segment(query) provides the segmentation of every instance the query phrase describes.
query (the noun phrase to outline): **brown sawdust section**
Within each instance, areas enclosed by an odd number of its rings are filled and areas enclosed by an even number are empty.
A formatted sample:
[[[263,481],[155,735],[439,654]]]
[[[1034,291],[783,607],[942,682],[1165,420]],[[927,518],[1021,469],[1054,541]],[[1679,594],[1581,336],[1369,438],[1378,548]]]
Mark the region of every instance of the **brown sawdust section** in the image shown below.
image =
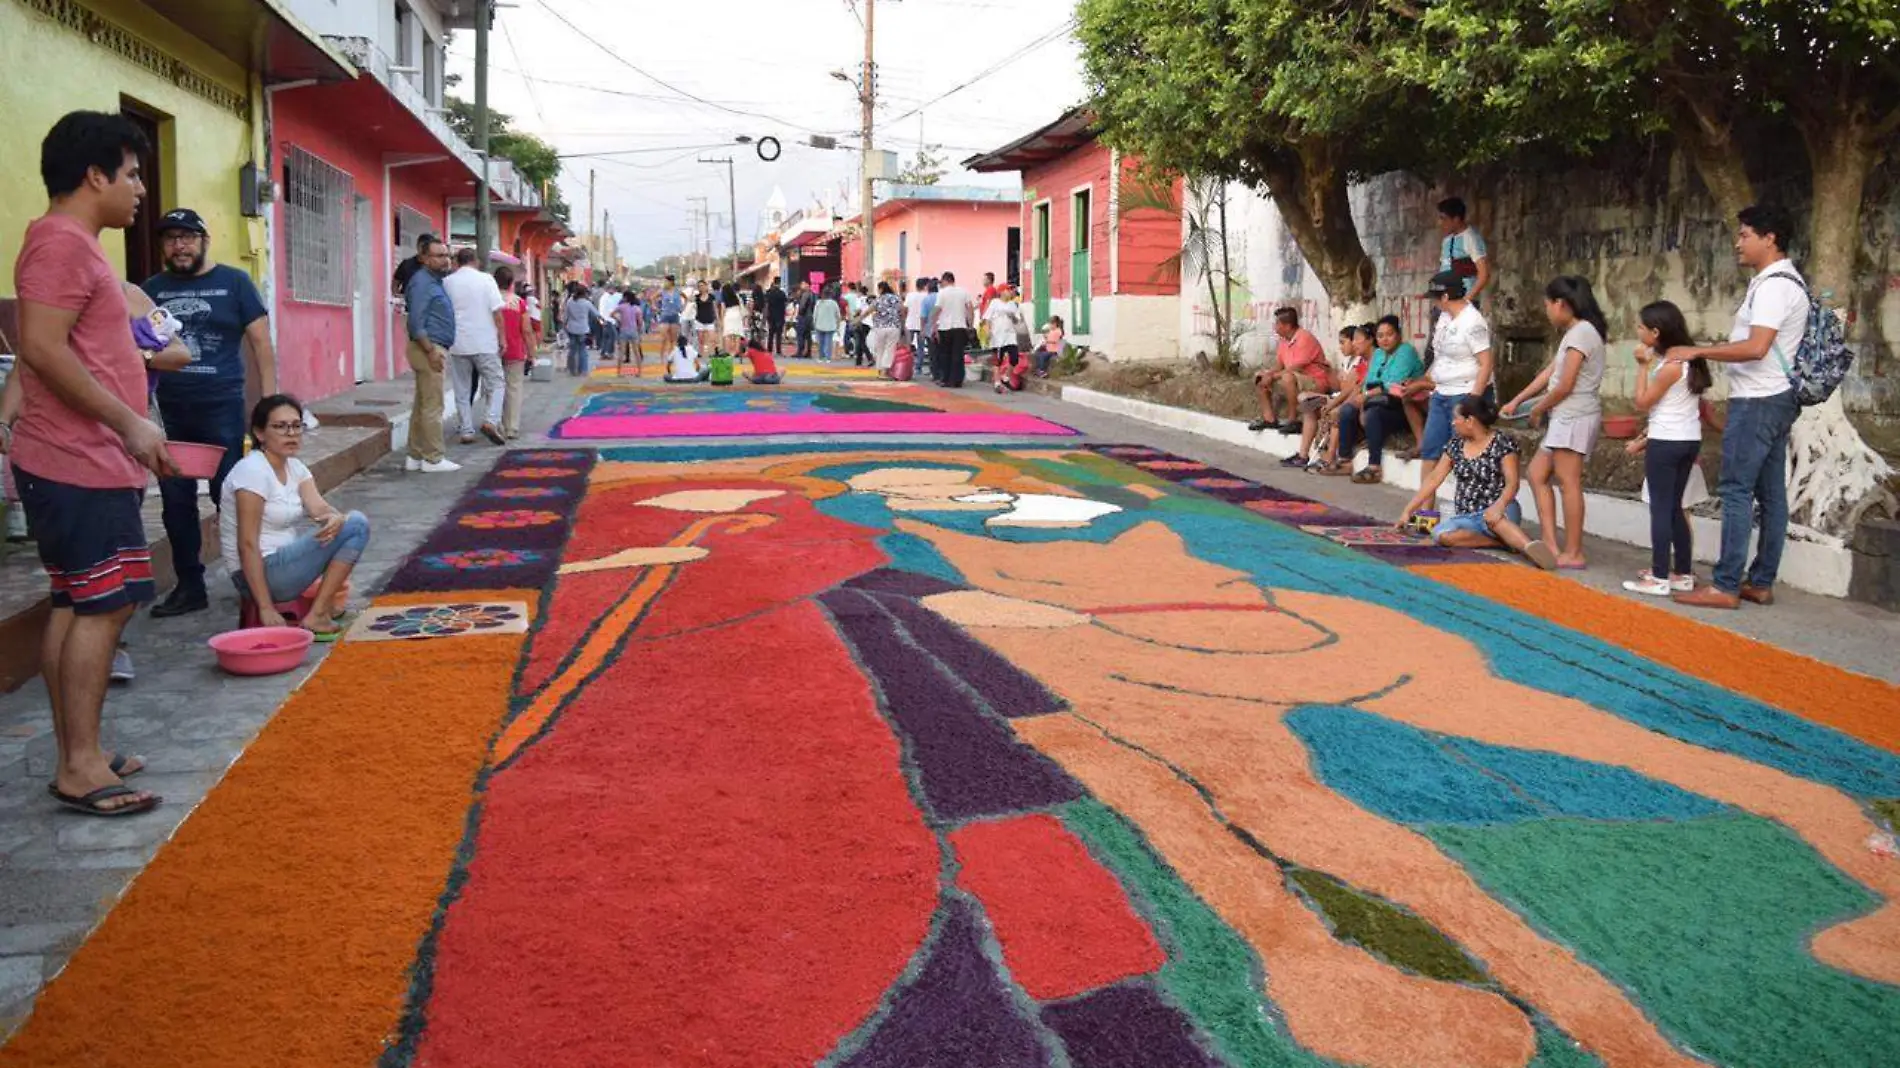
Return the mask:
[[[373,1064],[401,1012],[412,964],[461,840],[473,785],[506,702],[525,634],[411,642],[345,643],[294,693],[220,784],[161,851],[38,1002],[32,1017],[0,1054],[4,1068],[138,1065],[142,1068],[249,1068],[265,1064],[342,1066]],[[377,598],[380,605],[489,599],[536,600],[534,592],[517,590]]]
[[[1900,752],[1900,687],[1855,673],[1641,603],[1600,592],[1556,576],[1526,568],[1462,565],[1415,566],[1414,572],[1604,640],[1685,673],[1893,751]]]

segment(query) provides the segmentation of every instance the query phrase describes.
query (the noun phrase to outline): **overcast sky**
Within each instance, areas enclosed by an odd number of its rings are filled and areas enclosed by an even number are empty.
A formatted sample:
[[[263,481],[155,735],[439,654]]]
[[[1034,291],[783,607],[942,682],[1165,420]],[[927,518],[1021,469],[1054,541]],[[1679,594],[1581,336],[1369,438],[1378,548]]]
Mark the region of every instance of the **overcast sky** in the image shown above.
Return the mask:
[[[586,227],[588,170],[596,175],[596,212],[610,213],[623,258],[636,267],[687,246],[688,197],[707,196],[714,211],[714,252],[728,249],[726,168],[695,162],[697,156],[725,156],[727,143],[735,160],[738,241],[744,249],[757,237],[761,212],[776,185],[793,211],[812,202],[817,192],[847,187],[856,203],[857,152],[816,150],[797,144],[817,132],[856,142],[860,115],[854,87],[829,76],[841,68],[856,78],[863,55],[862,3],[845,0],[724,0],[720,4],[630,8],[621,0],[518,0],[501,10],[491,44],[491,105],[567,154],[642,150],[632,154],[565,160],[561,184],[578,229]],[[950,184],[1014,185],[1014,176],[981,176],[962,171],[955,162],[1005,143],[1053,119],[1081,98],[1082,84],[1074,42],[1065,28],[1074,0],[877,0],[875,19],[880,99],[875,143],[909,161],[922,139],[944,148]],[[449,69],[465,77],[456,92],[473,98],[473,34],[463,32],[451,43]],[[731,143],[739,135],[778,137],[785,149],[776,164],[760,161],[750,146]],[[718,106],[691,101],[632,70],[622,59],[680,90]],[[931,101],[994,66],[995,71],[941,100]]]

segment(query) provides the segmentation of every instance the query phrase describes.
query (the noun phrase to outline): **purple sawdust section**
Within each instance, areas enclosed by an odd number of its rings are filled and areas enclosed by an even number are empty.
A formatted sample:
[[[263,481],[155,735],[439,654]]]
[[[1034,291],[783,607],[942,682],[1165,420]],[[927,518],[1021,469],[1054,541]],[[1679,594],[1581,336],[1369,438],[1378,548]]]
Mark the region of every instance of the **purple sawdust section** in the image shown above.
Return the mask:
[[[1292,492],[1265,485],[1200,462],[1143,446],[1087,444],[1083,448],[1113,458],[1147,473],[1253,511],[1264,518],[1295,527],[1312,524],[1339,526],[1383,526],[1389,521],[1337,509]],[[1454,563],[1498,563],[1501,558],[1484,552],[1438,547],[1394,549],[1378,546],[1348,546],[1371,557],[1402,566]]]
[[[819,600],[836,618],[841,631],[856,649],[859,660],[881,686],[888,714],[908,741],[907,753],[932,813],[938,820],[952,822],[999,815],[1061,804],[1084,796],[1081,787],[1055,764],[1016,739],[1009,728],[963,695],[935,662],[897,639],[888,617],[868,595],[841,589],[823,595]]]
[[[1005,985],[983,949],[974,905],[955,897],[945,903],[946,918],[917,979],[897,994],[887,1018],[880,1024],[867,1044],[839,1068],[1045,1068],[1051,1060],[1037,1039],[1034,1025],[1019,1015]]]
[[[896,596],[874,595],[878,603],[897,618],[914,639],[980,695],[994,711],[1011,719],[1050,714],[1064,709],[1064,703],[1038,682],[946,620],[915,601]]]
[[[551,584],[596,456],[591,450],[512,450],[498,457],[493,468],[447,511],[459,521],[441,523],[385,583],[385,592],[449,592],[478,589],[542,587]]]
[[[1046,1005],[1042,1010],[1043,1021],[1063,1040],[1074,1068],[1220,1068],[1221,1062],[1195,1042],[1193,1024],[1178,1010],[1164,1001],[1150,985],[1138,981],[1100,989],[1067,1002]]]
[[[850,580],[843,585],[850,588],[879,593],[889,593],[918,598],[963,588],[954,584],[923,573],[889,568],[880,568]]]

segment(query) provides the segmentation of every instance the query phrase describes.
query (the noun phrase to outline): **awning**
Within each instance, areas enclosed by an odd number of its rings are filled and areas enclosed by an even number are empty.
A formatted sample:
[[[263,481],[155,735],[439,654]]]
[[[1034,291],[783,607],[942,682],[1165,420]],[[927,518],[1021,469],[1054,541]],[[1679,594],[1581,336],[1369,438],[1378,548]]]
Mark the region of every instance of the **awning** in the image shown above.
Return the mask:
[[[331,81],[350,80],[358,75],[355,67],[292,14],[282,0],[142,0],[145,5],[244,68],[259,73],[267,83],[310,80]]]
[[[735,275],[735,279],[743,279],[759,273],[774,266],[773,261],[761,260]]]
[[[826,241],[831,234],[826,230],[807,230],[781,241],[780,246],[781,250],[791,250]]]
[[[1084,108],[1078,107],[1071,110],[1053,122],[993,151],[972,156],[963,161],[962,166],[971,171],[984,173],[1004,171],[1017,171],[1060,158],[1080,146],[1095,140],[1094,116]]]

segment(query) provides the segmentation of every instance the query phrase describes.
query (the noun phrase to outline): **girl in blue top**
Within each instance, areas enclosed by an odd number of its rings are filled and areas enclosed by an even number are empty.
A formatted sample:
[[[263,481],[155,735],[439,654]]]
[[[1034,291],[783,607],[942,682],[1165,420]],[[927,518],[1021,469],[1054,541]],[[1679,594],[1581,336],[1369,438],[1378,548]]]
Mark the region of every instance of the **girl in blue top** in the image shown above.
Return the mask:
[[[1423,361],[1410,343],[1402,340],[1401,323],[1397,316],[1389,315],[1379,320],[1375,332],[1376,347],[1362,387],[1359,410],[1355,414],[1355,421],[1363,425],[1368,452],[1368,465],[1352,477],[1355,483],[1368,484],[1382,481],[1383,448],[1386,437],[1391,431],[1410,424],[1413,414],[1404,402],[1404,386],[1424,373]],[[1349,464],[1352,454],[1345,453]],[[1413,426],[1415,436],[1421,430]],[[1342,411],[1342,431],[1345,424]]]

